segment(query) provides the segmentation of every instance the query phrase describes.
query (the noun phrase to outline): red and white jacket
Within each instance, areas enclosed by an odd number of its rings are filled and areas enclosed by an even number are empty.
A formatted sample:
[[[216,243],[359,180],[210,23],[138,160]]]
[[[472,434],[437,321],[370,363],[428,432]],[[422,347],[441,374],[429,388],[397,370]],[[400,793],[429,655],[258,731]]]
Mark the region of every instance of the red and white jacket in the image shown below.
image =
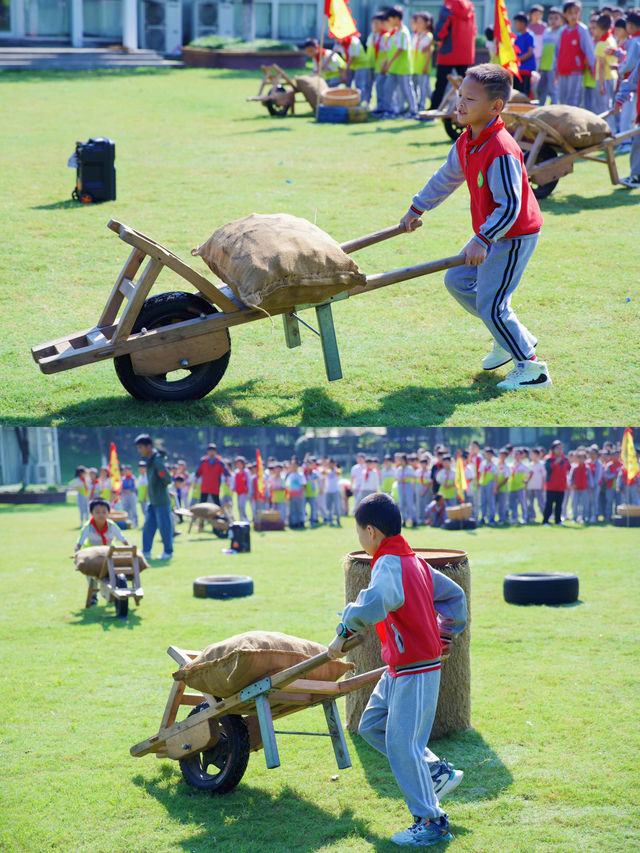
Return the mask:
[[[460,586],[416,556],[402,535],[385,538],[372,560],[372,573],[370,585],[360,592],[355,602],[347,605],[342,613],[342,621],[349,631],[357,632],[374,623],[382,643],[382,656],[389,668],[389,674],[393,677],[439,669],[443,642],[448,642],[447,635],[452,636],[462,632],[467,620],[466,597]],[[442,633],[437,614],[453,620],[446,632]]]

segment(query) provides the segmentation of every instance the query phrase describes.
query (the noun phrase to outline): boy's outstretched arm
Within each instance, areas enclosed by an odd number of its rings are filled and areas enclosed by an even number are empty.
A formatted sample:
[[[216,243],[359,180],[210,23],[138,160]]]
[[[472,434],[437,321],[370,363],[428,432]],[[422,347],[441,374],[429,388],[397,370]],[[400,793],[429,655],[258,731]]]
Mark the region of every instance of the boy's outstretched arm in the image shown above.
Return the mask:
[[[410,208],[400,221],[409,233],[417,229],[420,218],[425,211],[433,209],[443,201],[464,182],[464,175],[455,144],[450,150],[447,160],[435,173],[420,192],[413,198]]]

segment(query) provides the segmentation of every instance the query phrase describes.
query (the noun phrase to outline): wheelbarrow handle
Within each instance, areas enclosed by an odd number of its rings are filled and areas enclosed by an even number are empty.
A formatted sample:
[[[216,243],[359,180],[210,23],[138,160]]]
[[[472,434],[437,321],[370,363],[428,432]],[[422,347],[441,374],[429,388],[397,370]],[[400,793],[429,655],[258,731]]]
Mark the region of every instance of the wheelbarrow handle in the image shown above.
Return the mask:
[[[405,226],[401,223],[347,242],[341,245],[342,250],[347,254],[369,246],[406,232]],[[422,226],[422,220],[418,220],[418,227]]]

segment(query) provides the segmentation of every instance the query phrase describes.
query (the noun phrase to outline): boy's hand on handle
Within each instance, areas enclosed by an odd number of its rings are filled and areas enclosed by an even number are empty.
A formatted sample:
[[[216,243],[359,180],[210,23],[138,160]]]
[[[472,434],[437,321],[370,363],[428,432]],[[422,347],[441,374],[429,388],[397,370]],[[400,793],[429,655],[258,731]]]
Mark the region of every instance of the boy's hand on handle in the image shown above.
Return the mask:
[[[463,249],[462,252],[465,256],[465,264],[467,267],[480,265],[487,259],[487,250],[476,240],[472,238]]]
[[[345,656],[347,652],[343,647],[349,638],[343,638],[337,635],[328,647],[327,654],[331,660],[336,660]]]
[[[406,232],[411,233],[421,227],[423,223],[421,217],[409,210],[401,219],[400,224],[404,226]]]

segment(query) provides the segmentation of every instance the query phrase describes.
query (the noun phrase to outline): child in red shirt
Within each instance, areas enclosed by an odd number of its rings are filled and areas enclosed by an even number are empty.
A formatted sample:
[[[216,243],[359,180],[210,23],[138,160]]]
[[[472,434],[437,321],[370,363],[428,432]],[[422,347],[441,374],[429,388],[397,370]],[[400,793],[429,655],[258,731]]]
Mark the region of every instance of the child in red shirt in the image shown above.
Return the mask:
[[[471,213],[474,235],[462,250],[466,260],[465,265],[449,269],[445,276],[445,286],[467,311],[482,319],[494,338],[493,350],[482,362],[483,369],[492,370],[513,360],[516,366],[497,387],[503,389],[520,389],[549,386],[551,382],[546,363],[538,360],[535,353],[536,339],[517,318],[511,306],[511,299],[537,244],[542,218],[537,201],[529,184],[520,147],[504,127],[500,114],[511,94],[511,74],[499,65],[483,64],[469,69],[458,91],[457,122],[468,125],[451,150],[446,162],[414,198],[410,208],[401,221],[409,233],[417,229],[423,212],[433,209],[466,180],[471,197]]]

